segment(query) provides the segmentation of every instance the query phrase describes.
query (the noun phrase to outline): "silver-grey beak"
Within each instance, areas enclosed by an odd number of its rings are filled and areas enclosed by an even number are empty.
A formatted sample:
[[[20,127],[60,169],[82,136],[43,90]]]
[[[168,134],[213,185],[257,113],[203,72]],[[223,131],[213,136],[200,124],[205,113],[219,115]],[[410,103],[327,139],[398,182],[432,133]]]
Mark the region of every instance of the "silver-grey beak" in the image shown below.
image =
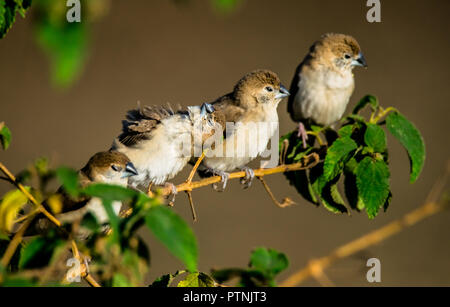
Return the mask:
[[[280,87],[279,93],[274,97],[277,99],[282,99],[286,97],[290,96],[290,94],[288,90],[282,85]]]
[[[138,172],[133,164],[134,163],[128,162],[126,165],[125,173],[125,177],[129,177],[133,176],[138,175]]]
[[[209,103],[205,103],[201,106],[200,115],[202,118],[209,114],[213,113],[215,111],[214,107],[210,104]]]
[[[354,66],[358,66],[366,68],[368,67],[367,62],[362,52],[360,52],[358,56],[359,57],[352,61],[352,65]]]

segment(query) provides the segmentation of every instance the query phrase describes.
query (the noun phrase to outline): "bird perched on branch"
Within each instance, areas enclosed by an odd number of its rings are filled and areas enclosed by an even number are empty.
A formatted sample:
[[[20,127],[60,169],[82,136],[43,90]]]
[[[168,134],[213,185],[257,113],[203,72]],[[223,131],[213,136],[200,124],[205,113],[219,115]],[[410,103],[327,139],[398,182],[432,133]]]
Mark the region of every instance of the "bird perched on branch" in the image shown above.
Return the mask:
[[[222,129],[217,124],[220,120],[216,115],[213,107],[206,103],[201,106],[190,106],[185,111],[181,110],[175,112],[170,108],[151,106],[129,111],[127,115],[127,120],[123,121],[123,127],[121,135],[113,142],[112,149],[126,154],[133,162],[139,174],[129,179],[129,185],[135,188],[143,187],[147,188],[151,184],[159,185],[164,184],[171,186],[174,196],[177,190],[174,185],[167,182],[182,170],[193,156],[195,152],[201,155],[204,140],[214,134],[216,128]]]
[[[241,181],[246,187],[250,186],[254,176],[253,170],[245,166],[266,150],[269,141],[278,128],[278,120],[277,107],[281,100],[289,95],[287,89],[282,85],[278,76],[274,72],[267,70],[258,70],[245,75],[235,86],[233,92],[223,96],[212,102],[213,107],[224,119],[227,124],[224,133],[224,138],[219,144],[215,144],[214,155],[207,155],[199,168],[200,176],[213,175],[222,176],[222,186],[221,190],[225,189],[229,174],[228,172],[237,169],[241,169],[246,172],[246,178]],[[230,123],[235,125],[230,127]]]
[[[112,151],[100,152],[92,156],[88,162],[78,173],[78,178],[81,189],[93,183],[103,183],[123,186],[127,186],[129,178],[138,174],[136,169],[133,164],[127,156],[121,153]],[[97,198],[93,198],[83,195],[76,197],[69,196],[61,187],[57,193],[63,197],[60,199],[62,207],[58,209],[59,213],[55,217],[62,223],[72,223],[81,219],[87,213],[93,214],[99,224],[102,225],[108,223],[109,219],[101,200]],[[47,218],[40,214],[35,219],[29,228],[27,235],[43,234],[53,225]],[[119,215],[122,203],[117,201],[112,204],[115,215]],[[49,199],[43,205],[51,211]]]
[[[329,126],[341,119],[355,87],[354,77],[352,71],[355,66],[367,67],[366,60],[356,39],[348,35],[331,33],[324,35],[321,39],[314,43],[309,52],[298,67],[295,73],[290,90],[291,96],[288,102],[288,111],[295,122],[299,122],[299,137],[302,137],[304,147],[306,147],[307,135],[304,124],[314,123],[325,126]]]

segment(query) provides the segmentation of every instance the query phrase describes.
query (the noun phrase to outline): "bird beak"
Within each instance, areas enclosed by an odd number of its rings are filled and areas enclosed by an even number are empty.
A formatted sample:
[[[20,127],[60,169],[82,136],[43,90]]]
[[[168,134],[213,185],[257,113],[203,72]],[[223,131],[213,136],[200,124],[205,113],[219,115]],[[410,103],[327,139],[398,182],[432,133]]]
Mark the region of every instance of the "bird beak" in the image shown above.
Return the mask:
[[[359,57],[352,61],[352,66],[358,66],[366,68],[368,67],[366,60],[363,54],[363,53],[360,52],[358,56]]]
[[[279,93],[274,97],[277,99],[282,99],[286,97],[290,96],[290,94],[288,90],[282,85],[280,87]]]
[[[129,177],[133,176],[138,175],[138,172],[133,164],[134,163],[128,162],[126,165],[125,173],[124,177]]]
[[[214,112],[215,111],[214,107],[210,104],[208,103],[204,103],[201,108],[200,115],[201,117],[205,117],[206,115]]]

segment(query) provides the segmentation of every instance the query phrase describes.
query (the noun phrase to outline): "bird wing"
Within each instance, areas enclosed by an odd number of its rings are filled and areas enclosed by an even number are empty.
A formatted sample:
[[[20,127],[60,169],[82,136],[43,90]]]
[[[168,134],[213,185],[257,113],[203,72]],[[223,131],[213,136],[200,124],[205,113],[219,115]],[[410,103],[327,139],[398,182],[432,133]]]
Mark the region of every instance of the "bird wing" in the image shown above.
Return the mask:
[[[297,94],[299,90],[300,77],[300,73],[304,64],[304,62],[303,62],[297,67],[290,89],[290,94],[287,109],[288,107],[288,112],[291,116],[291,117],[294,121],[298,121],[294,117],[295,112],[294,111],[294,106]]]
[[[150,133],[162,120],[171,116],[176,113],[169,107],[157,106],[145,106],[144,108],[140,108],[128,111],[126,118],[122,123],[122,132],[119,137],[119,141],[123,144],[127,146],[132,146],[144,139],[148,139]]]
[[[223,129],[224,139],[231,135],[232,131],[227,131],[226,126],[226,122],[234,122],[234,123],[238,122],[241,117],[245,114],[246,110],[242,107],[238,105],[234,102],[233,94],[228,94],[221,97],[212,103],[215,109],[215,115],[221,118],[220,122],[223,122]]]

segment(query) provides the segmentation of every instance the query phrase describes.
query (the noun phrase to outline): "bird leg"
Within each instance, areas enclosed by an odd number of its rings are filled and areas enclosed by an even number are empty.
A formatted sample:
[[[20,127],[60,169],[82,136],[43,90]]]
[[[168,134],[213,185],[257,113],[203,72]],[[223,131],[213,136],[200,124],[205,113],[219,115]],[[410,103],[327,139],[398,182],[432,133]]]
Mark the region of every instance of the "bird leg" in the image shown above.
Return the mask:
[[[216,183],[213,184],[213,188],[215,191],[222,192],[225,190],[230,174],[226,172],[222,171],[214,170],[210,170],[213,174],[221,177],[221,181],[222,185],[220,186]]]
[[[244,178],[241,178],[240,183],[243,184],[243,188],[246,189],[248,189],[251,185],[255,177],[255,173],[254,170],[246,166],[241,169],[243,171],[245,171],[246,175]]]
[[[308,135],[305,128],[304,124],[301,122],[299,122],[298,130],[298,134],[297,137],[302,138],[302,140],[303,148],[306,149],[307,145]]]
[[[171,189],[171,192],[169,196],[168,197],[169,200],[168,205],[172,207],[174,206],[174,203],[176,196],[178,193],[176,186],[172,183],[165,183],[165,187],[167,187]]]

